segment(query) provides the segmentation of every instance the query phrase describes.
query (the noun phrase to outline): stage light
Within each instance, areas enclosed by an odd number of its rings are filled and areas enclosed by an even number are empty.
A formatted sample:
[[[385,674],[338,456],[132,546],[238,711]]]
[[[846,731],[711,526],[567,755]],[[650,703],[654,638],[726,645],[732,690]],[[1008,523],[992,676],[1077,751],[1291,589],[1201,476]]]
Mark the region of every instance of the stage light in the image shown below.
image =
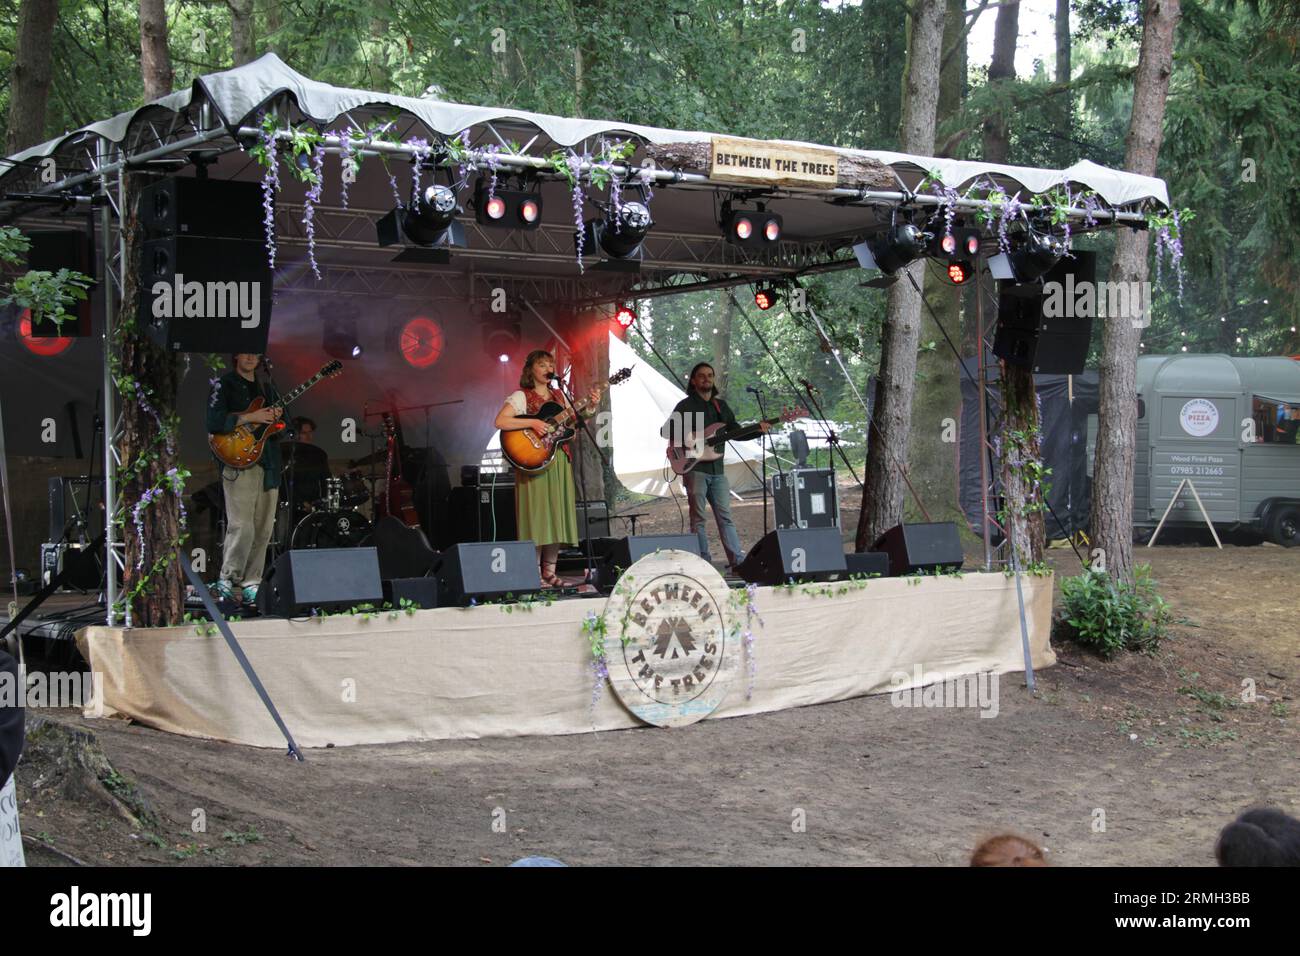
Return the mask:
[[[634,323],[636,318],[636,314],[632,308],[626,305],[622,305],[618,307],[615,315],[615,319],[622,328],[626,329],[631,327]]]
[[[398,331],[396,338],[396,346],[403,358],[411,367],[419,369],[428,368],[437,362],[444,348],[444,336],[440,325],[432,319],[424,316],[417,316],[405,322]]]
[[[335,320],[327,323],[325,327],[323,349],[330,357],[343,360],[358,359],[363,353],[364,349],[357,336],[355,321],[341,321]]]
[[[758,204],[756,209],[732,209],[729,199],[723,206],[719,225],[726,239],[730,243],[747,247],[761,247],[777,241],[781,236],[783,229],[783,217],[776,213],[768,212],[762,203]]]
[[[383,247],[400,244],[425,249],[436,247],[462,247],[466,245],[462,228],[454,219],[459,210],[454,190],[439,184],[428,184],[412,196],[409,205],[397,207],[376,222],[378,246]],[[440,249],[437,253],[414,254],[415,258],[426,261],[431,254],[445,258],[448,253]],[[402,259],[413,252],[409,249],[397,259]]]
[[[499,362],[504,364],[509,362],[509,355],[505,353],[501,353],[498,357]]]
[[[776,289],[770,286],[766,286],[757,288],[754,295],[755,303],[759,309],[764,311],[768,310],[778,302],[778,293]]]
[[[30,309],[23,309],[18,324],[18,338],[26,349],[37,356],[48,357],[59,355],[71,347],[75,339],[69,336],[61,337],[34,336]],[[68,322],[75,322],[75,317],[70,316]]]
[[[540,193],[534,190],[507,189],[499,186],[489,191],[489,180],[481,176],[476,183],[474,202],[477,220],[481,225],[529,230],[537,228],[540,223],[542,208]]]
[[[611,204],[603,220],[589,220],[584,226],[584,249],[599,249],[611,259],[641,259],[643,241],[654,223],[647,206],[637,200],[621,203],[616,213]]]
[[[894,275],[899,269],[923,255],[926,247],[927,237],[915,224],[906,223],[895,226],[881,235],[853,247],[861,267],[879,270],[887,275]]]
[[[961,226],[960,224],[954,226],[951,230],[942,234],[937,234],[930,248],[931,253],[935,258],[953,260],[960,258],[975,258],[979,254],[982,234],[979,228]]]
[[[970,263],[963,261],[956,261],[948,264],[946,270],[948,278],[954,285],[962,285],[968,280],[973,271]]]
[[[510,362],[510,356],[519,350],[521,341],[521,318],[516,314],[504,314],[488,313],[482,325],[482,338],[484,351],[501,363]]]
[[[1029,231],[1010,255],[1009,260],[1016,281],[1020,283],[1032,282],[1038,279],[1055,265],[1068,251],[1068,245],[1062,237],[1046,232]]]
[[[944,235],[941,240],[941,249],[945,254],[950,255],[954,253],[956,249],[957,243],[956,237],[952,235]]]

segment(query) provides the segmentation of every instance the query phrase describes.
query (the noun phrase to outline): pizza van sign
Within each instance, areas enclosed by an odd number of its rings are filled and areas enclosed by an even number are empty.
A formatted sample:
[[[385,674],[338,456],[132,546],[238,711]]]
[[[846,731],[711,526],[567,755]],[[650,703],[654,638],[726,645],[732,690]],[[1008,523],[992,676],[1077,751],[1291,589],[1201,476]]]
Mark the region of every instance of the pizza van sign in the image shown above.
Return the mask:
[[[655,726],[680,726],[698,721],[712,712],[723,702],[738,664],[738,639],[729,625],[728,590],[722,576],[709,563],[688,552],[668,550],[642,557],[623,575],[605,607],[605,655],[611,687],[630,712]]]
[[[1217,429],[1219,422],[1219,412],[1215,404],[1207,399],[1191,399],[1183,405],[1179,414],[1180,425],[1185,432],[1194,437],[1205,437],[1212,434]]]

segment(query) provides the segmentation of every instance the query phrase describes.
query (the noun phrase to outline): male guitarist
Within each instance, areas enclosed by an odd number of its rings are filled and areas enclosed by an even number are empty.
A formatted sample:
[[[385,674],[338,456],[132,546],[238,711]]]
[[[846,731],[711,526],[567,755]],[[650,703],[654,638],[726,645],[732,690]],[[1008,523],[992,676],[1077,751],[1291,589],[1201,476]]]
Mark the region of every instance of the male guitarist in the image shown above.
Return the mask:
[[[278,434],[268,440],[258,461],[251,467],[236,470],[219,462],[227,521],[220,578],[214,588],[215,594],[226,600],[255,601],[265,562],[267,547],[273,531],[281,477],[281,456]],[[244,424],[262,425],[276,422],[282,415],[280,408],[261,408],[252,412],[244,411],[260,396],[269,405],[279,397],[269,382],[259,380],[257,372],[262,358],[257,354],[240,353],[233,355],[233,369],[216,382],[210,395],[207,414],[207,430],[213,434],[229,433]]]
[[[691,532],[697,534],[702,556],[710,561],[705,521],[705,501],[712,505],[729,570],[734,568],[745,556],[731,514],[729,500],[729,485],[723,468],[724,458],[709,461],[700,461],[682,477],[688,494]],[[686,398],[679,402],[660,432],[674,445],[687,445],[689,439],[699,435],[710,425],[721,423],[729,430],[739,428],[734,412],[716,392],[714,367],[702,361],[692,369],[689,380],[690,388]],[[769,430],[770,424],[762,422],[731,437],[745,439]]]

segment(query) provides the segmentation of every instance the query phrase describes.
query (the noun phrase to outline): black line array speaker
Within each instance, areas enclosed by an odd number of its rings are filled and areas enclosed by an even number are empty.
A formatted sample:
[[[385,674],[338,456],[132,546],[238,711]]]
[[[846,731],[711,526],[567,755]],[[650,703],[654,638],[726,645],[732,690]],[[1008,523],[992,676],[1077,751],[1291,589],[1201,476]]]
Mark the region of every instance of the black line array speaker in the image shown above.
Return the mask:
[[[138,320],[157,344],[173,352],[262,353],[266,350],[272,306],[273,277],[262,241],[219,237],[179,235],[146,240],[142,247]]]
[[[96,274],[93,239],[89,233],[81,230],[60,230],[31,233],[28,254],[28,269],[55,273],[64,268],[82,273],[93,278]],[[87,290],[87,297],[72,304],[67,310],[68,315],[60,325],[48,318],[32,322],[31,333],[33,337],[84,337],[92,335],[91,316],[91,290]]]
[[[886,531],[875,543],[872,550],[885,553],[888,557],[890,575],[897,576],[921,571],[928,572],[959,569],[965,561],[956,524],[951,522],[900,524]]]
[[[1079,251],[1057,263],[1043,278],[1041,283],[1018,285],[1008,280],[1000,281],[999,309],[993,353],[1011,364],[1029,368],[1035,373],[1078,374],[1084,370],[1091,338],[1092,320],[1091,315],[1079,316],[1078,294],[1089,284],[1093,302],[1092,314],[1096,314],[1096,253]],[[1044,289],[1051,283],[1058,283],[1060,288],[1052,292],[1052,308],[1048,308]]]
[[[770,532],[753,547],[737,568],[739,575],[749,583],[775,585],[791,581],[816,581],[835,580],[847,574],[846,558],[841,541],[840,528],[781,529]]]
[[[536,593],[541,587],[536,547],[532,541],[498,541],[488,542],[459,543],[442,551],[441,564],[437,573],[439,600],[444,605],[466,605],[472,599],[495,599],[510,596],[515,598]]]
[[[149,239],[182,235],[244,239],[260,242],[264,240],[263,192],[260,182],[220,180],[194,177],[168,177],[141,189],[138,210],[140,224]]]
[[[263,615],[292,617],[304,615],[310,608],[337,610],[364,603],[380,604],[384,596],[379,570],[378,554],[374,547],[290,550],[280,555],[264,578],[258,592],[258,607]]]
[[[687,551],[699,555],[700,551],[698,536],[694,534],[679,534],[677,535],[643,535],[631,536],[615,539],[609,549],[608,563],[615,567],[626,569],[642,557],[660,550],[667,550],[671,549]]]

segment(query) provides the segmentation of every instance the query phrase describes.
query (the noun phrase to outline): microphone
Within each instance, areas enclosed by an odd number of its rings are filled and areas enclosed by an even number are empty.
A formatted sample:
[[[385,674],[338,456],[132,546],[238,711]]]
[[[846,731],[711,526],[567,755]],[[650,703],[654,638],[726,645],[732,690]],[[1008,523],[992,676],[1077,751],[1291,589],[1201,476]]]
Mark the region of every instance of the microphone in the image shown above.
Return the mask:
[[[262,361],[264,367],[268,373],[273,372],[273,364],[269,354],[263,354]]]
[[[759,389],[754,386],[747,386],[746,391],[751,393],[757,396],[761,394]]]
[[[552,381],[557,380],[558,376],[555,372],[548,372],[546,378]]]
[[[807,380],[803,378],[797,379],[801,385],[807,390],[811,392],[820,391]]]

